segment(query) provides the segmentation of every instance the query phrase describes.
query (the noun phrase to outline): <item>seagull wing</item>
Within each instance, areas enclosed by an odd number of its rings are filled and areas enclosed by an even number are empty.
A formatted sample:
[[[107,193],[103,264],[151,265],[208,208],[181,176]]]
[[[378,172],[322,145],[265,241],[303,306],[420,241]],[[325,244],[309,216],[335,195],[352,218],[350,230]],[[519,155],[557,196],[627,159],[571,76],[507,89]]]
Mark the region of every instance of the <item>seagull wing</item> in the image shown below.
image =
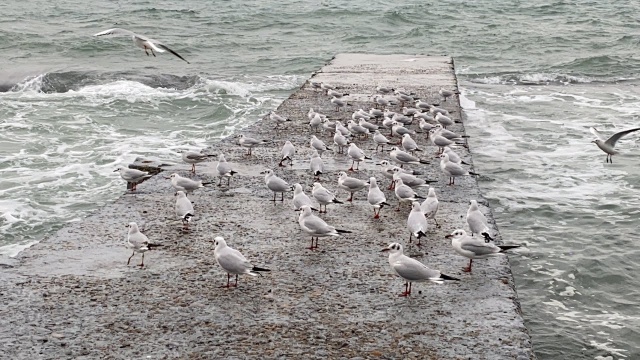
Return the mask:
[[[169,52],[182,60],[190,64],[189,61],[188,61],[176,52],[169,48],[165,45],[161,43],[157,42],[154,44],[153,43],[154,40],[148,40],[152,45],[155,45],[163,50],[159,52],[161,52],[165,50]]]
[[[610,137],[610,138],[605,141],[606,144],[612,147],[614,147],[617,141],[621,138],[630,133],[635,131],[640,130],[640,128],[635,128],[616,133]],[[596,129],[592,128],[590,128],[594,130]]]
[[[130,36],[134,36],[142,38],[144,40],[148,40],[144,37],[136,34],[128,30],[120,28],[113,28],[94,34],[93,36],[117,35]]]
[[[596,136],[599,139],[604,141],[604,137],[602,135],[596,128],[592,127],[590,127],[590,132]]]

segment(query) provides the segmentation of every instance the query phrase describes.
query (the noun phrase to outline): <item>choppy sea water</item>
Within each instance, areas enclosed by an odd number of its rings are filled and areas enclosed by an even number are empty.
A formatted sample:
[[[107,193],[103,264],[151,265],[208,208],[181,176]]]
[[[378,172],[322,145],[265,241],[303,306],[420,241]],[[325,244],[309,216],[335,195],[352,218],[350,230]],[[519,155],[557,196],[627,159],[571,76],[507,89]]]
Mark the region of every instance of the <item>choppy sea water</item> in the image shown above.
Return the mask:
[[[226,2],[167,1],[86,3],[72,0],[57,2],[34,1],[5,3],[0,14],[0,47],[3,54],[0,81],[0,253],[11,255],[72,221],[76,221],[122,194],[123,183],[113,169],[142,155],[175,161],[178,149],[198,149],[260,118],[282,101],[337,52],[448,54],[455,58],[476,168],[482,173],[481,186],[492,206],[504,239],[527,243],[529,250],[511,258],[525,318],[532,333],[536,354],[542,359],[640,359],[638,300],[638,219],[640,215],[640,143],[631,135],[618,144],[624,155],[614,156],[614,164],[604,164],[605,155],[591,143],[590,125],[606,133],[639,126],[640,96],[638,84],[640,29],[636,18],[639,2],[554,1],[412,1],[402,4],[378,1],[260,1]],[[95,39],[90,35],[116,25],[161,40],[190,61],[190,65],[166,54],[148,58],[126,38]]]

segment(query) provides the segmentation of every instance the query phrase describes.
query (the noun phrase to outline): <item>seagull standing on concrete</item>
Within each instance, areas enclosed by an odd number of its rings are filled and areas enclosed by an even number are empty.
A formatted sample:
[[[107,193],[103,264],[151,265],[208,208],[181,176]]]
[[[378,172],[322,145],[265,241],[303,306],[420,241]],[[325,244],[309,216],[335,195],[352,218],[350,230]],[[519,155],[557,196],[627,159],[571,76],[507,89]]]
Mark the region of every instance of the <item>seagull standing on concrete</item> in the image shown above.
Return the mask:
[[[459,279],[443,274],[440,271],[431,269],[422,263],[403,254],[403,247],[398,243],[391,243],[388,247],[381,250],[382,252],[389,251],[389,263],[393,272],[405,280],[405,291],[399,295],[405,297],[411,294],[411,290],[412,282],[420,282],[429,281],[440,284],[444,282],[444,280],[451,280],[458,281]]]
[[[177,191],[176,194],[175,212],[177,217],[181,220],[183,226],[183,230],[189,230],[189,224],[192,218],[195,214],[193,206],[191,202],[183,191]]]
[[[421,205],[421,209],[423,213],[427,219],[433,219],[438,227],[440,226],[437,221],[436,216],[439,206],[439,202],[436,195],[434,188],[430,187],[427,197]]]
[[[305,194],[303,189],[301,185],[299,183],[295,183],[297,184],[294,184],[294,194],[292,203],[295,211],[299,211],[303,205],[307,205],[313,209],[311,210],[315,210],[313,207],[311,199]]]
[[[252,154],[252,148],[258,145],[265,144],[269,142],[268,140],[258,140],[253,138],[247,137],[243,134],[241,134],[236,137],[240,138],[238,140],[239,145],[243,147],[248,148],[248,152],[245,156],[251,156]]]
[[[520,245],[496,245],[492,243],[487,243],[478,237],[470,237],[463,229],[458,229],[451,234],[444,237],[448,238],[452,238],[452,246],[455,252],[465,257],[469,258],[469,265],[462,270],[465,272],[471,272],[472,263],[473,259],[486,259],[486,258],[498,256],[508,250],[511,249],[520,247]]]
[[[194,175],[196,172],[195,164],[206,161],[210,158],[215,156],[217,155],[212,155],[204,154],[196,152],[189,151],[185,151],[181,153],[182,157],[182,160],[187,163],[192,165],[192,167],[191,171]]]
[[[325,207],[324,213],[326,213],[327,209],[326,205],[334,203],[338,204],[342,204],[343,202],[338,200],[333,193],[326,189],[321,184],[317,182],[313,184],[312,195],[318,202],[320,205],[319,213],[323,213],[322,209],[322,205],[326,206]]]
[[[343,230],[328,225],[325,221],[313,214],[312,215],[311,208],[307,205],[303,205],[298,221],[301,228],[306,234],[312,236],[310,249],[312,250],[318,248],[318,241],[319,237],[336,236],[334,237],[341,236],[340,234],[351,233],[351,231]],[[315,239],[315,247],[314,244],[314,237]]]
[[[359,170],[359,163],[365,159],[371,160],[371,158],[366,156],[362,150],[358,148],[356,144],[355,143],[351,143],[347,152],[348,156],[352,159],[352,166],[347,170],[350,171],[355,171]],[[355,170],[353,167],[355,163],[357,165]]]
[[[122,179],[132,184],[131,191],[135,191],[137,184],[151,177],[154,176],[146,172],[135,169],[133,169],[122,167],[120,167],[113,171],[115,172],[119,172]]]
[[[276,194],[281,192],[281,201],[283,201],[283,196],[284,192],[292,191],[293,187],[284,180],[280,178],[274,174],[273,170],[267,169],[260,173],[265,175],[265,183],[268,189],[275,193],[272,201],[276,202]]]
[[[310,168],[313,175],[317,178],[318,180],[320,175],[324,172],[324,164],[318,152],[319,151],[314,150],[310,160]]]
[[[211,184],[211,182],[203,182],[200,180],[193,180],[188,178],[182,177],[178,173],[174,173],[170,175],[171,183],[176,191],[182,191],[188,194],[192,192],[197,189],[201,188],[207,185]]]
[[[479,174],[465,170],[459,165],[449,161],[449,156],[445,153],[440,155],[441,159],[440,166],[442,170],[445,175],[449,176],[450,180],[448,185],[454,185],[455,179],[456,177],[465,176],[471,175],[478,176]]]
[[[494,240],[491,236],[491,232],[487,224],[487,220],[484,214],[480,211],[476,200],[470,200],[470,205],[467,213],[466,220],[468,225],[471,232],[472,237],[474,233],[477,234],[481,234],[484,238],[486,242]]]
[[[144,253],[149,250],[163,245],[157,244],[149,243],[147,236],[140,232],[138,227],[135,222],[131,222],[126,226],[129,228],[126,242],[125,246],[133,251],[132,255],[128,259],[127,265],[129,265],[131,258],[137,253],[142,253],[142,258],[141,263],[137,266],[144,267]]]
[[[295,149],[293,145],[290,141],[286,141],[281,151],[282,156],[280,161],[279,164],[280,167],[284,166],[283,163],[287,159],[292,167],[293,162],[293,158],[295,154]]]
[[[394,189],[395,194],[399,201],[396,211],[400,211],[400,206],[402,202],[410,202],[408,203],[416,202],[422,199],[426,199],[424,197],[420,196],[412,189],[408,185],[404,185],[401,178],[396,178],[395,191]]]
[[[132,32],[128,30],[120,28],[113,28],[94,34],[94,36],[116,35],[131,36],[134,44],[138,47],[142,48],[149,57],[149,50],[153,56],[156,56],[155,52],[161,53],[167,51],[184,61],[190,63],[176,52],[172,50],[165,45],[160,42]]]
[[[225,240],[221,237],[216,237],[214,240],[214,256],[217,262],[227,273],[228,277],[227,284],[222,286],[227,288],[232,287],[237,287],[238,275],[245,274],[253,276],[258,276],[262,272],[271,271],[268,269],[254,266],[238,251],[228,246],[227,245]],[[230,285],[230,278],[232,274],[235,275],[235,281],[234,285]]]
[[[607,139],[606,140],[598,130],[591,126],[590,131],[598,138],[592,141],[594,143],[603,151],[607,154],[606,162],[612,162],[612,156],[619,153],[618,151],[614,150],[615,145],[619,139],[630,133],[640,130],[640,128],[635,128],[623,131],[616,133]]]
[[[383,206],[391,206],[386,202],[386,198],[384,194],[379,188],[376,181],[375,177],[370,177],[369,183],[368,202],[373,206],[374,210],[374,219],[378,219],[380,211]]]
[[[365,181],[356,178],[350,177],[344,172],[340,172],[338,179],[338,187],[350,193],[351,196],[346,201],[352,202],[354,193],[370,185]]]
[[[216,170],[219,177],[219,187],[221,184],[222,178],[225,177],[227,178],[227,186],[229,186],[230,180],[231,177],[235,174],[237,174],[237,172],[233,170],[231,165],[227,162],[223,154],[219,155],[218,163],[216,167]]]
[[[317,151],[319,155],[320,157],[324,151],[331,151],[331,150],[323,141],[319,139],[314,135],[312,135],[310,142],[310,144],[311,148]]]
[[[408,217],[407,222],[407,226],[410,232],[410,237],[409,242],[410,244],[414,235],[418,240],[417,246],[421,246],[421,238],[426,237],[426,233],[428,229],[428,223],[426,218],[421,209],[420,203],[416,202],[412,202],[412,209]]]

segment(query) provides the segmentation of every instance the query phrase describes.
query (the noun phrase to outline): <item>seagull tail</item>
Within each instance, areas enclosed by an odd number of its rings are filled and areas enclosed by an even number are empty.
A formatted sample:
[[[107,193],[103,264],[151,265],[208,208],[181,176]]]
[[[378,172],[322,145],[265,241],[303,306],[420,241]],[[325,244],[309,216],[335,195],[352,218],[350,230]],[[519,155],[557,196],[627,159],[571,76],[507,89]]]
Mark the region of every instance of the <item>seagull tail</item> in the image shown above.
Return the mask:
[[[322,175],[322,172],[318,170],[314,172],[314,176],[316,176],[316,177],[320,175],[321,173]]]
[[[469,170],[469,174],[472,175],[476,176],[480,176],[480,174],[474,172],[470,172]]]
[[[161,247],[165,246],[161,244],[149,243],[148,242],[147,247],[149,250],[159,247]]]
[[[417,238],[419,239],[423,237],[426,237],[426,235],[423,231],[419,231],[416,235]]]
[[[350,231],[346,230],[336,229],[336,232],[341,233],[353,233]]]
[[[213,184],[215,182],[203,182],[202,185],[204,186]]]
[[[512,249],[521,247],[521,245],[500,245],[498,246],[501,250],[501,252],[503,252]]]
[[[481,235],[484,237],[485,241],[485,242],[494,241],[494,240],[490,235],[488,232],[483,232]]]
[[[418,161],[422,164],[430,164],[430,162],[422,159],[421,159]]]
[[[334,198],[332,201],[333,203],[342,204],[343,204],[343,202]]]
[[[383,202],[379,204],[381,207],[384,206],[391,206],[391,205],[385,202]]]
[[[237,171],[231,170],[230,173],[232,175],[234,175],[238,173]]]
[[[367,156],[364,156],[364,159],[371,160],[372,160],[372,158]]]
[[[443,274],[441,274],[440,277],[440,279],[445,280],[459,281],[460,279]]]
[[[194,215],[190,213],[187,213],[183,218],[183,222],[188,222],[186,223],[190,222]]]
[[[471,165],[470,164],[464,161],[461,161],[461,164],[467,165]]]
[[[260,275],[259,272],[266,272],[271,271],[270,269],[262,268],[254,266],[250,271],[255,273],[259,275]]]

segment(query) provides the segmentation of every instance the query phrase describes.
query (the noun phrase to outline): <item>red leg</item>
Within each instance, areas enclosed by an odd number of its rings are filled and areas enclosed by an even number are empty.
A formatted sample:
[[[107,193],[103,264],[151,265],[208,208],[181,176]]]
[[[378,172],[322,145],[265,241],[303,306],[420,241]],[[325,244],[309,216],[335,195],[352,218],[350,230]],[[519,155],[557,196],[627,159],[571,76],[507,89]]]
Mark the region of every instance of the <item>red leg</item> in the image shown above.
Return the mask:
[[[406,282],[405,285],[405,291],[400,294],[399,296],[401,297],[405,297],[409,295],[410,293],[409,282]]]
[[[235,284],[232,286],[237,287],[238,283],[238,276],[236,273],[235,280]]]
[[[348,171],[352,171],[350,172],[354,171],[353,166],[355,162],[356,161],[352,161],[352,165],[351,166],[348,170]]]
[[[353,198],[353,193],[350,193],[351,195],[349,199],[347,199],[347,201],[352,202]]]
[[[469,273],[471,272],[472,262],[473,259],[470,259],[469,264],[467,267],[463,268],[464,273],[465,272],[469,272]]]

